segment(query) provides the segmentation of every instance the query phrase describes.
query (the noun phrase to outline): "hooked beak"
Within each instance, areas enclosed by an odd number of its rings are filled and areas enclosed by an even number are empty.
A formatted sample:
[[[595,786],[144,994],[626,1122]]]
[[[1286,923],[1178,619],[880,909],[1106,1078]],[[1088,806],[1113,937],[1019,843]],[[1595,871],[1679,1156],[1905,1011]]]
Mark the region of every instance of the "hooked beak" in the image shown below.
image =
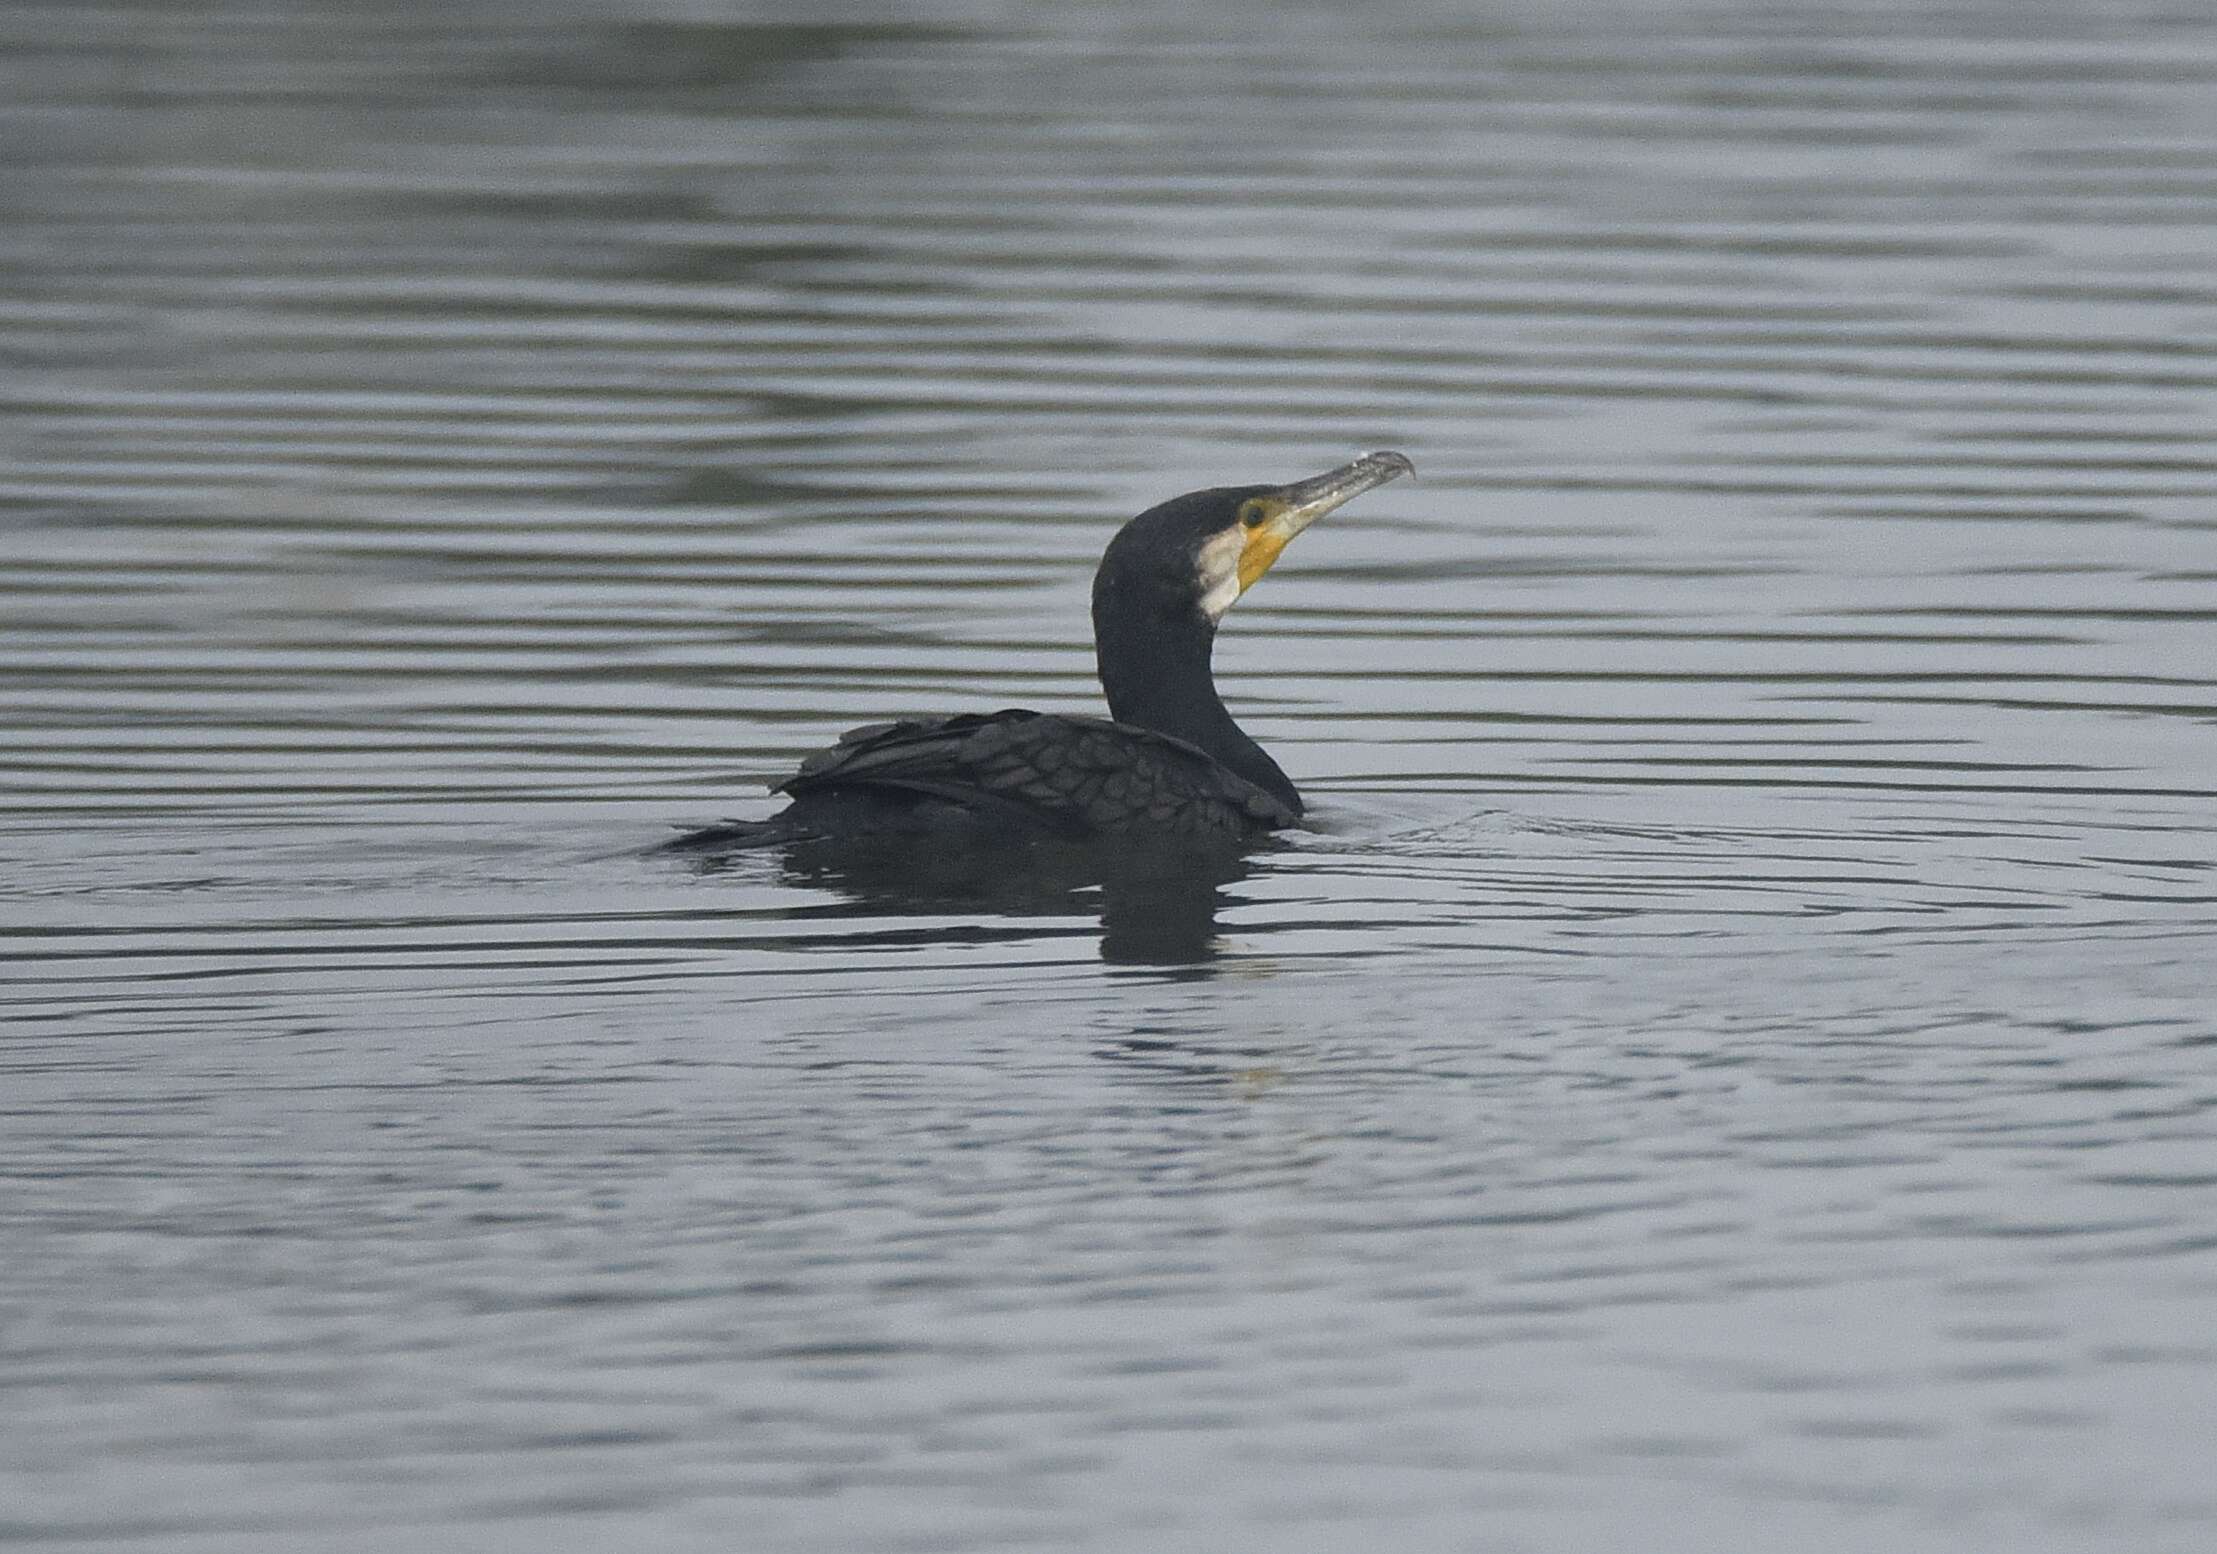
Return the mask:
[[[1248,530],[1239,557],[1238,578],[1242,593],[1268,570],[1292,539],[1309,525],[1366,491],[1404,474],[1415,475],[1414,465],[1404,454],[1383,450],[1367,454],[1343,467],[1284,487],[1259,499],[1267,516]]]

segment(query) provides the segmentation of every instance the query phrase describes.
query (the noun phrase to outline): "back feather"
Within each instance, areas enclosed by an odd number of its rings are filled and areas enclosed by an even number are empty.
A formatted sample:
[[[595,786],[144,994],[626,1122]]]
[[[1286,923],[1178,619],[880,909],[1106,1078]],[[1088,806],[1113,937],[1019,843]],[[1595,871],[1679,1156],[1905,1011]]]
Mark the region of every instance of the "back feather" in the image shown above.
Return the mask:
[[[835,745],[809,756],[793,776],[773,786],[799,800],[819,792],[869,790],[916,795],[967,806],[987,816],[1037,825],[1068,836],[1107,835],[1139,830],[1219,836],[1239,835],[1296,824],[1299,817],[1279,800],[1197,748],[1171,737],[1098,718],[1013,710],[863,726],[845,733]]]

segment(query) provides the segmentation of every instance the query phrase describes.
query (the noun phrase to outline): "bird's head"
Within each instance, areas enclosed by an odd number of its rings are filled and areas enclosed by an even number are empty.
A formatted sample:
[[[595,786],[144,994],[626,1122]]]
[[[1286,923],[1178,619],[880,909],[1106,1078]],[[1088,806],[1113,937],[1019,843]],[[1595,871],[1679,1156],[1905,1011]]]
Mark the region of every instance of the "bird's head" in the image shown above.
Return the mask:
[[[1095,586],[1096,622],[1105,605],[1128,612],[1180,616],[1196,611],[1212,626],[1271,566],[1293,538],[1311,524],[1367,490],[1415,469],[1407,456],[1379,450],[1321,475],[1289,484],[1212,488],[1175,497],[1131,519],[1115,536],[1104,555]]]

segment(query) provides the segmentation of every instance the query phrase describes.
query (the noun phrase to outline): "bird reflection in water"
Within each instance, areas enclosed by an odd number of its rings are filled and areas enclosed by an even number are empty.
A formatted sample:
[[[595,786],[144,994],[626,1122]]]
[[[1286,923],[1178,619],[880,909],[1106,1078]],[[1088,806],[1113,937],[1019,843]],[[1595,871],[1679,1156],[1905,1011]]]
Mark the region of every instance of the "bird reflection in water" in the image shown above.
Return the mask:
[[[839,915],[873,918],[983,916],[1017,919],[1097,917],[1100,958],[1114,965],[1205,968],[1223,953],[1219,913],[1235,900],[1231,889],[1253,872],[1255,847],[1174,848],[1141,845],[1110,853],[1101,848],[1021,841],[920,853],[910,847],[842,841],[790,844],[777,853],[774,878],[780,883],[829,892],[840,900]],[[753,872],[768,861],[752,850],[694,852],[693,865],[700,873]]]

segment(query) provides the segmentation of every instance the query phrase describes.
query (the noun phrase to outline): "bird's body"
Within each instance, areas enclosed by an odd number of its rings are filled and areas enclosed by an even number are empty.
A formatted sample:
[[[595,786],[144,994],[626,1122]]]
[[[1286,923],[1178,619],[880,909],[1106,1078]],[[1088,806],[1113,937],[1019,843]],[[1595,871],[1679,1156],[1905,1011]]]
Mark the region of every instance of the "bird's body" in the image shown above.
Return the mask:
[[[1110,719],[1009,710],[878,724],[851,730],[773,787],[793,803],[766,822],[733,821],[679,838],[675,847],[708,850],[853,841],[881,848],[919,842],[1234,845],[1299,822],[1304,805],[1278,764],[1237,726],[1215,691],[1208,664],[1219,618],[1302,528],[1359,493],[1412,468],[1400,453],[1378,453],[1293,486],[1219,488],[1174,498],[1130,520],[1110,543],[1094,581],[1093,609],[1098,667],[1111,714]]]
[[[837,744],[811,757],[777,789],[793,797],[798,820],[835,811],[836,801],[863,787],[875,791],[891,825],[905,806],[921,814],[949,804],[970,811],[985,825],[1069,839],[1146,832],[1204,837],[1244,835],[1297,823],[1299,812],[1201,750],[1175,738],[1114,721],[1015,709],[866,727],[848,732]]]

